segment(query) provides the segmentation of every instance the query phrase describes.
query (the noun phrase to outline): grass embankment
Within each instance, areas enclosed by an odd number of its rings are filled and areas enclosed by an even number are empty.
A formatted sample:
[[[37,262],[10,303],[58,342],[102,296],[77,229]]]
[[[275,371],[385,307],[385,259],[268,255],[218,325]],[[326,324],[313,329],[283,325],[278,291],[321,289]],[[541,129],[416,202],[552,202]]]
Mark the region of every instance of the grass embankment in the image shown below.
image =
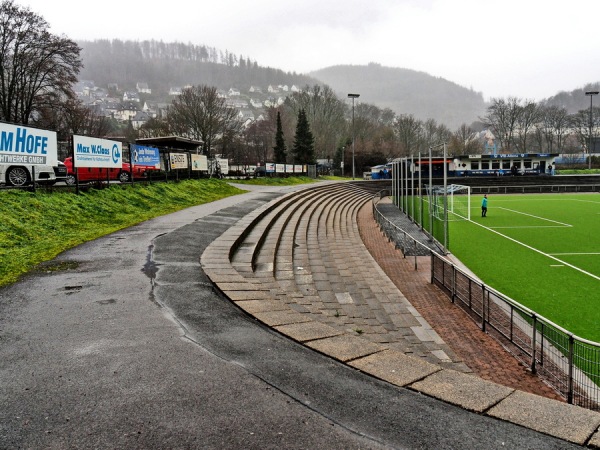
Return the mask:
[[[127,185],[115,185],[105,189],[92,189],[77,195],[72,192],[60,191],[34,193],[14,190],[0,191],[0,286],[15,282],[18,277],[31,270],[38,264],[53,258],[62,252],[77,245],[158,216],[165,215],[188,207],[210,202],[245,192],[221,180],[189,180],[176,183],[163,183]]]
[[[315,181],[314,179],[309,177],[300,176],[298,177],[263,177],[235,180],[229,180],[233,183],[245,184],[252,185],[261,185],[284,186],[301,184],[314,183]],[[319,177],[320,180],[343,180],[343,178],[337,177]]]

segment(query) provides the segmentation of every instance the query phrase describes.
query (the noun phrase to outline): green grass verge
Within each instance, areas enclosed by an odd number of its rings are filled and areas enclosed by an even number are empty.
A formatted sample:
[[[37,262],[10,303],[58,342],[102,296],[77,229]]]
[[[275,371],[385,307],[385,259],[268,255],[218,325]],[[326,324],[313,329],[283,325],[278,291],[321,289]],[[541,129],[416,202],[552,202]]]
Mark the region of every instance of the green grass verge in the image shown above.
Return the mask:
[[[62,252],[79,244],[136,224],[155,217],[171,213],[188,207],[210,202],[245,192],[221,180],[209,179],[205,180],[188,180],[175,183],[163,183],[124,185],[113,185],[109,188],[90,190],[77,195],[72,192],[60,191],[35,193],[14,190],[0,191],[0,277],[0,286],[17,281],[20,276],[35,268],[40,263],[51,259]]]
[[[289,186],[302,184],[313,183],[318,182],[315,179],[307,177],[301,176],[296,177],[261,177],[248,179],[232,180],[228,180],[233,183],[238,184],[256,185],[277,186]]]

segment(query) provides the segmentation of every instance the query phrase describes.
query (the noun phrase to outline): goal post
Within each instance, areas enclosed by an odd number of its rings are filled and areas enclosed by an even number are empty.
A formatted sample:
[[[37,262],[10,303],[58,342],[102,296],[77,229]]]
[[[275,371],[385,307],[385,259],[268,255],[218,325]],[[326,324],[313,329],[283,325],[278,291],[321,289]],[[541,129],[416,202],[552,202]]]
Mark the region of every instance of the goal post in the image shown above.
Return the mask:
[[[448,221],[457,220],[471,220],[471,191],[470,186],[454,184],[448,186]]]
[[[444,196],[446,196],[447,206],[447,221],[471,220],[471,190],[470,186],[452,184],[447,186],[444,193],[444,186],[433,186],[433,192],[429,192],[432,210],[432,215],[437,219],[443,221],[445,217],[444,208]]]

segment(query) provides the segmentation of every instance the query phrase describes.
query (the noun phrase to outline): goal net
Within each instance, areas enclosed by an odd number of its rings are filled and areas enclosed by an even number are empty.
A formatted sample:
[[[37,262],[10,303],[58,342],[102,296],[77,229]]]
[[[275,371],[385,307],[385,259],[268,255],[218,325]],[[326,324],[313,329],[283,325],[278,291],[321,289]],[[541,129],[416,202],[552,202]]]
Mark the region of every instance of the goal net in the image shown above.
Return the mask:
[[[431,202],[433,210],[433,214],[436,219],[443,220],[445,216],[444,211],[445,197],[447,201],[447,213],[448,221],[471,220],[471,191],[470,186],[452,184],[447,186],[445,192],[443,186],[434,186],[430,194]]]

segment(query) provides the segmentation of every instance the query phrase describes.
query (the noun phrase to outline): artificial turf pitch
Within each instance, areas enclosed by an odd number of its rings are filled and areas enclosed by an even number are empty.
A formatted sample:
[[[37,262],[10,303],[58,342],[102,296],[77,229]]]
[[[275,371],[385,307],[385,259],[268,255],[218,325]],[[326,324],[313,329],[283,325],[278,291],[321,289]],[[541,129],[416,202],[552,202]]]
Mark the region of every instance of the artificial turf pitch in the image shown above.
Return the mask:
[[[600,194],[588,194],[488,195],[488,217],[481,217],[481,196],[471,195],[471,220],[449,221],[449,251],[488,285],[578,336],[596,342],[600,342],[600,225]]]

